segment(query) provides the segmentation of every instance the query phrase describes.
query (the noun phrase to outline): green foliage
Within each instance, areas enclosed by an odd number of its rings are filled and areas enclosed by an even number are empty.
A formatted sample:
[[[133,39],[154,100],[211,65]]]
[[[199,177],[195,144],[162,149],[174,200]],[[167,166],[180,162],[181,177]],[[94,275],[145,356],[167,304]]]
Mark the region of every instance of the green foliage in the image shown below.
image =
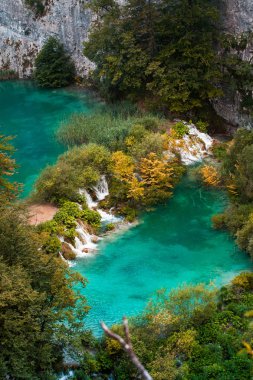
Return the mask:
[[[57,162],[54,166],[48,166],[42,173],[35,185],[34,199],[40,201],[45,201],[58,204],[63,199],[82,203],[84,200],[78,192],[80,188],[88,188],[94,186],[100,178],[101,174],[105,174],[108,170],[108,166],[110,162],[110,154],[105,147],[92,144],[86,146],[76,147],[60,156]]]
[[[131,144],[129,144],[128,148],[128,152],[135,160],[139,161],[143,158],[145,157],[151,152],[155,153],[157,156],[161,158],[164,150],[163,145],[164,140],[163,139],[162,135],[158,133],[148,132],[142,136],[134,137],[132,141],[130,140]],[[136,136],[137,134],[137,127],[134,135]],[[132,135],[129,136],[133,136],[133,133]]]
[[[72,357],[77,354],[76,346],[83,327],[83,319],[88,309],[84,298],[72,289],[75,283],[82,288],[86,281],[79,275],[72,273],[57,256],[45,252],[41,245],[40,238],[34,230],[26,224],[26,217],[23,211],[16,208],[8,207],[8,209],[1,209],[0,228],[1,245],[0,250],[0,366],[0,375],[2,379],[8,378],[23,379],[52,379],[56,370],[63,365],[63,357],[66,352]]]
[[[223,166],[224,168],[224,175],[228,178],[232,177],[239,197],[240,202],[249,202],[253,200],[253,164],[252,160],[253,144],[253,132],[249,130],[243,129],[239,129],[236,133],[235,137],[232,144],[225,157]]]
[[[99,213],[97,211],[93,210],[85,209],[87,210],[83,210],[81,214],[81,219],[86,222],[90,225],[96,229],[100,228],[101,224],[101,217]]]
[[[227,228],[236,239],[236,241],[239,247],[249,253],[252,258],[253,256],[253,173],[253,166],[252,162],[253,146],[253,133],[251,130],[239,129],[236,133],[233,141],[227,145],[227,150],[223,145],[220,157],[222,161],[222,172],[223,180],[229,191],[232,194],[231,199],[231,203],[227,209],[221,217],[215,216],[213,220],[215,227]]]
[[[215,143],[212,148],[212,152],[214,156],[218,161],[222,161],[226,158],[227,152],[227,144],[225,143]]]
[[[108,223],[107,225],[106,223],[105,230],[108,231],[113,231],[116,227],[114,223]]]
[[[0,80],[11,80],[16,79],[18,78],[18,74],[13,70],[11,69],[7,69],[5,70],[1,69],[0,72]]]
[[[224,76],[223,80],[227,95],[232,99],[236,96],[240,95],[240,104],[241,112],[245,112],[252,115],[253,109],[253,101],[251,87],[252,89],[253,73],[253,67],[252,62],[244,59],[244,51],[248,49],[252,42],[253,38],[252,32],[251,31],[240,34],[242,35],[231,35],[227,34],[223,36],[223,40],[221,45],[222,49],[222,63]]]
[[[97,113],[92,115],[78,114],[72,115],[69,121],[61,126],[57,134],[60,142],[66,145],[71,146],[92,143],[101,144],[112,150],[116,150],[122,147],[124,140],[127,135],[127,131],[131,123],[133,122],[131,117],[125,119],[120,116],[114,117],[109,114],[103,113]]]
[[[55,37],[50,37],[42,48],[35,60],[35,67],[34,78],[37,83],[40,87],[45,87],[54,88],[67,86],[74,81],[75,73],[75,69],[74,64],[71,59],[69,55],[65,51],[63,46]]]
[[[121,103],[117,103],[113,106],[108,106],[106,110],[100,108],[94,113],[89,115],[83,114],[75,114],[65,123],[61,126],[57,133],[58,139],[61,143],[70,146],[92,143],[103,145],[112,151],[124,149],[126,136],[134,136],[138,142],[148,131],[153,132],[157,132],[163,120],[161,118],[150,115],[143,115],[130,104],[125,102]]]
[[[61,243],[57,236],[53,236],[49,235],[47,238],[43,237],[43,243],[42,248],[46,253],[51,254],[58,255],[61,249]]]
[[[219,290],[206,287],[202,285],[184,287],[167,294],[165,290],[159,291],[156,297],[151,301],[142,315],[131,319],[130,324],[131,339],[135,351],[142,362],[155,380],[170,380],[183,379],[200,380],[219,379],[226,380],[231,378],[235,380],[243,379],[250,380],[252,376],[253,368],[252,358],[245,351],[241,352],[243,338],[251,344],[253,340],[253,332],[245,315],[245,310],[250,310],[253,305],[253,299],[252,292],[253,288],[252,273],[243,273],[234,279],[231,284]],[[92,358],[96,360],[96,366],[105,377],[112,373],[118,379],[131,380],[138,378],[136,370],[132,365],[128,363],[125,354],[117,342],[111,341],[106,337],[99,343],[97,355]],[[117,325],[112,328],[118,334],[123,335],[123,328]]]
[[[208,123],[200,120],[196,122],[196,123],[197,128],[200,132],[207,133],[208,127]]]
[[[217,8],[211,2],[204,0],[195,0],[190,2],[183,0],[178,1],[164,0],[159,2],[140,0],[129,0],[122,6],[113,1],[103,2],[93,1],[90,6],[96,11],[98,17],[91,30],[88,41],[84,45],[84,54],[96,64],[92,77],[104,96],[114,99],[125,97],[132,99],[154,98],[157,104],[175,112],[184,112],[202,107],[209,100],[222,94],[218,84],[221,74],[218,59],[214,47],[217,42],[218,36],[216,25],[219,17]]]
[[[31,8],[35,13],[36,16],[42,16],[44,12],[45,8],[45,5],[43,0],[25,0],[25,4]]]
[[[176,124],[172,125],[173,136],[174,134],[174,136],[179,139],[184,137],[183,136],[189,132],[189,127],[182,122],[177,122]]]

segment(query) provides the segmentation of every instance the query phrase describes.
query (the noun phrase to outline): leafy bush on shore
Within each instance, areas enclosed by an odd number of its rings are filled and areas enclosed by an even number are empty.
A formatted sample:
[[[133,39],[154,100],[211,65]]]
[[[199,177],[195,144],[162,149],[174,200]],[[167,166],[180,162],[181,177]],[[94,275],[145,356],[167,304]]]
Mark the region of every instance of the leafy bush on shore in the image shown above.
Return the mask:
[[[238,276],[228,285],[219,290],[201,285],[192,285],[173,290],[168,295],[165,290],[160,290],[148,305],[143,314],[130,320],[130,330],[133,346],[141,361],[155,380],[175,380],[179,379],[200,380],[208,380],[212,379],[227,380],[252,379],[253,363],[250,351],[253,341],[253,331],[250,325],[250,319],[244,314],[253,308],[253,273],[243,273]],[[89,361],[87,357],[83,368],[83,375],[89,375],[94,368],[105,376],[113,375],[115,379],[133,380],[138,378],[138,374],[119,344],[104,336],[99,343],[93,362],[88,365]],[[122,326],[116,324],[112,330],[118,334],[124,335]]]
[[[224,213],[214,217],[213,221],[215,228],[227,228],[235,238],[237,243],[240,248],[246,251],[253,257],[253,165],[252,161],[253,149],[253,134],[252,130],[240,129],[236,133],[234,139],[230,144],[226,153],[224,154],[222,145],[222,150],[219,156],[222,162],[221,171],[221,177],[227,188],[230,195],[230,205]]]
[[[78,201],[83,202],[84,200],[79,193],[79,188],[92,188],[99,180],[101,175],[107,173],[110,160],[110,153],[105,147],[92,144],[86,146],[76,147],[60,156],[56,164],[52,166],[48,166],[42,173],[35,185],[35,188],[33,198],[38,201],[45,201],[57,204],[63,199],[73,201]]]

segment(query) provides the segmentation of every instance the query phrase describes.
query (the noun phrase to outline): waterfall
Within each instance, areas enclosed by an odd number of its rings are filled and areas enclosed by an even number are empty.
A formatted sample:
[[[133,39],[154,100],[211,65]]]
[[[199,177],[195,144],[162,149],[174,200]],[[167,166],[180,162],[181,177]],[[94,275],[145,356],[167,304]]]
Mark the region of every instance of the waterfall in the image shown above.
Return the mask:
[[[101,221],[103,222],[110,223],[114,223],[118,222],[122,220],[121,218],[117,217],[110,212],[109,213],[104,211],[105,210],[97,209],[97,211],[100,215],[101,217]]]
[[[120,221],[122,219],[115,216],[110,212],[107,212],[101,209],[97,209],[98,203],[98,202],[93,201],[93,200],[90,194],[84,189],[80,189],[79,192],[80,194],[85,196],[86,201],[88,208],[92,209],[96,208],[97,212],[99,213],[101,217],[101,221],[107,223],[115,223]],[[107,183],[105,175],[102,175],[100,180],[97,184],[97,185],[93,187],[93,189],[96,195],[97,200],[100,201],[105,199],[105,197],[109,195],[108,183]]]
[[[76,255],[78,257],[83,257],[87,256],[90,252],[90,251],[94,251],[97,250],[97,245],[92,240],[96,237],[91,235],[83,228],[85,227],[80,224],[78,224],[76,230],[78,236],[75,237],[75,241],[73,246],[71,243],[67,243],[71,249]]]
[[[91,196],[87,191],[86,189],[79,189],[79,194],[84,195],[85,197],[88,208],[91,209],[97,207],[97,202],[93,201],[92,197]]]
[[[97,199],[100,201],[105,199],[105,197],[109,195],[108,183],[107,183],[105,175],[102,175],[100,180],[97,185],[92,188],[94,189]]]
[[[61,252],[59,252],[59,255],[63,261],[67,264],[68,264],[69,267],[71,267],[75,266],[75,262],[74,264],[71,260],[66,260],[63,256]]]

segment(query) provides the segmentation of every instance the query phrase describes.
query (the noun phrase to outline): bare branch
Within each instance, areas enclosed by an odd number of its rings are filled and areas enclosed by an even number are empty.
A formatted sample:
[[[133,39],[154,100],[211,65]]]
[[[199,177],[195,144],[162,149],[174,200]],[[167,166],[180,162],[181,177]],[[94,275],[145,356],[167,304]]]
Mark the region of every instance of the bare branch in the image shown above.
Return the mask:
[[[123,323],[125,336],[125,340],[119,335],[110,330],[104,322],[101,322],[101,326],[104,331],[106,335],[115,340],[118,341],[124,350],[128,355],[133,363],[140,373],[143,379],[144,380],[153,380],[149,373],[141,363],[139,359],[133,350],[129,331],[128,321],[126,317],[123,318]]]

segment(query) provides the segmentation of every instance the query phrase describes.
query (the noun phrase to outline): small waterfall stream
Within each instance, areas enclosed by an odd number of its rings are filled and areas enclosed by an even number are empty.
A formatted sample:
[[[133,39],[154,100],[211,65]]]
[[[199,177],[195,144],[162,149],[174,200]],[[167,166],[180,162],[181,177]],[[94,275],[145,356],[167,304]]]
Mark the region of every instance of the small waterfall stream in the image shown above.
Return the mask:
[[[106,224],[111,223],[116,223],[121,221],[122,219],[113,215],[111,212],[107,212],[103,210],[97,208],[99,202],[105,199],[109,194],[108,184],[105,175],[102,175],[100,181],[93,188],[94,193],[97,199],[95,202],[89,192],[85,189],[79,189],[79,194],[85,197],[88,208],[92,210],[96,210],[100,214],[102,222]],[[73,252],[80,258],[87,257],[91,253],[97,250],[97,243],[101,238],[98,237],[89,233],[84,223],[78,221],[76,229],[77,236],[75,238],[74,245],[68,242],[66,242]],[[63,238],[59,239],[63,242],[64,240]]]

